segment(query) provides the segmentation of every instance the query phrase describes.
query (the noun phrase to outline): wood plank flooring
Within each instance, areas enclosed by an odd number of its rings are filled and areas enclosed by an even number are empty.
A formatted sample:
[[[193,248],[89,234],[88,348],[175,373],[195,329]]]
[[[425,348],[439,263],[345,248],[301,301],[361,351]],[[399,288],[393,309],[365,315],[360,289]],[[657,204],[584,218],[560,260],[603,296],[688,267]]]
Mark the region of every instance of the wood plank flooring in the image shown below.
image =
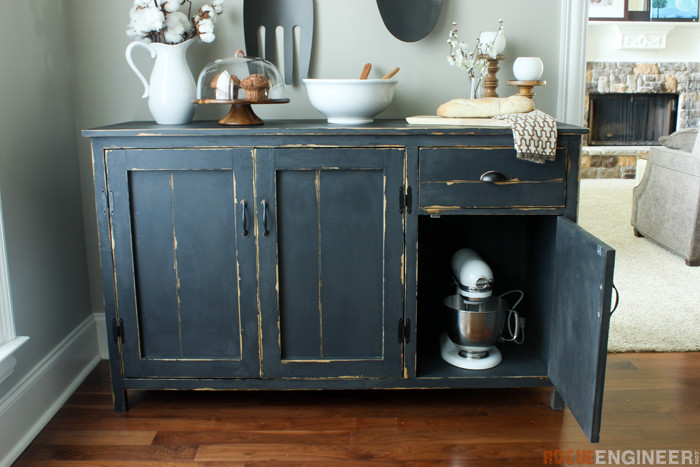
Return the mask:
[[[20,466],[89,466],[198,465],[254,466],[259,465],[462,465],[466,466],[543,465],[545,451],[632,450],[641,449],[692,450],[695,457],[700,454],[700,353],[610,354],[609,358],[600,444],[589,444],[570,412],[549,409],[549,389],[365,391],[255,392],[136,392],[131,397],[132,409],[124,414],[113,413],[108,367],[102,362],[13,465]]]

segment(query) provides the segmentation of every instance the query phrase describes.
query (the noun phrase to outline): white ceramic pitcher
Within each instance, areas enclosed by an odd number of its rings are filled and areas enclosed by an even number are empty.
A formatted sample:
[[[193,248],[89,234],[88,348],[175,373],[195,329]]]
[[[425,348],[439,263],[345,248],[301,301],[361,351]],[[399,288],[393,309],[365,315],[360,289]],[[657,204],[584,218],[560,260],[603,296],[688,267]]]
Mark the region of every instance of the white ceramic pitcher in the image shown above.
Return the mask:
[[[195,112],[195,106],[194,102],[196,89],[195,82],[186,60],[186,53],[193,40],[188,40],[179,44],[149,43],[138,41],[131,42],[127,47],[125,53],[127,62],[144,85],[144,91],[143,98],[148,98],[148,107],[157,124],[185,124],[191,121]],[[132,51],[136,47],[144,47],[155,60],[149,81],[147,81],[135,65],[132,59]]]

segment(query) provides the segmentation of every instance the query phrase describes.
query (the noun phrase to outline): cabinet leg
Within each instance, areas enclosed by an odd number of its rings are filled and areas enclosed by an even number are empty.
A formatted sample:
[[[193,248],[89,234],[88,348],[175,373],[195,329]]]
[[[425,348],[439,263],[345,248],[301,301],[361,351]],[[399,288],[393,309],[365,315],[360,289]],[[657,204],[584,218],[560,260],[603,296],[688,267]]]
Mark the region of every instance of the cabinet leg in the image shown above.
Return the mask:
[[[114,412],[121,413],[128,411],[128,406],[127,393],[120,375],[118,363],[110,364],[110,371],[112,391],[113,396]]]
[[[635,237],[640,237],[640,238],[644,236],[635,228],[633,228],[633,233]]]
[[[561,396],[556,389],[552,389],[552,390],[550,398],[550,407],[554,410],[564,410],[565,408],[565,403],[562,398]]]
[[[684,261],[687,266],[693,267],[697,267],[700,266],[700,259],[689,259]]]
[[[113,393],[114,411],[118,413],[125,413],[128,409],[128,405],[127,392],[124,390],[120,390],[118,391],[114,391]]]

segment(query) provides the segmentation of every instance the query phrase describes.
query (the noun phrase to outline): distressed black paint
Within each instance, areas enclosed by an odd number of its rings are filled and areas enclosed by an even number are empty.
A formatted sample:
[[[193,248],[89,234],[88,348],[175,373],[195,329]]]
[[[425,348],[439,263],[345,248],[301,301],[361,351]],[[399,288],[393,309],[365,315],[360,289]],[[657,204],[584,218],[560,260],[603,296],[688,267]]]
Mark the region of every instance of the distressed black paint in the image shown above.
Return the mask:
[[[211,121],[176,127],[131,122],[83,132],[92,138],[99,240],[107,322],[124,319],[124,341],[108,339],[116,411],[127,409],[126,389],[314,389],[556,386],[591,440],[597,440],[601,415],[608,319],[604,315],[610,296],[612,253],[569,221],[576,219],[581,129],[560,124],[557,161],[540,166],[515,159],[510,130],[497,128],[454,128],[414,126],[391,120],[350,128],[309,121],[267,123],[257,128],[222,128]],[[499,287],[526,289],[521,313],[529,319],[526,345],[503,345],[504,363],[488,371],[466,371],[448,365],[439,358],[439,301],[450,289],[444,263],[455,247],[476,246],[499,275]],[[478,181],[486,170],[498,170],[512,179],[503,185]],[[399,212],[399,192],[410,188],[419,206]],[[400,321],[411,322],[411,338],[401,343],[396,338]],[[249,236],[243,237],[244,205]],[[263,236],[263,213],[271,236]],[[603,251],[604,264],[590,259]],[[571,371],[574,361],[582,371]],[[578,296],[575,304],[564,298]]]

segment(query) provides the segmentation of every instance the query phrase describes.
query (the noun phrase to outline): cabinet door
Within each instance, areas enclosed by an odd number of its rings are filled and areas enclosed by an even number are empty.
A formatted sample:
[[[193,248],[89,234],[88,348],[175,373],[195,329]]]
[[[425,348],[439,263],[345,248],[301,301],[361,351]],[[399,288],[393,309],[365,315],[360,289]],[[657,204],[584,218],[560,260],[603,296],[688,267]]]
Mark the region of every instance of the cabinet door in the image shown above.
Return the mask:
[[[246,209],[248,230],[253,221],[252,160],[251,150],[171,150],[110,150],[106,156],[117,297],[117,312],[124,325],[124,338],[121,348],[124,377],[192,377],[225,378],[259,376],[254,237],[244,235],[243,218]]]
[[[556,238],[553,307],[548,372],[550,379],[591,441],[598,442],[600,429],[610,314],[610,306],[614,261],[614,250],[586,232],[570,220],[562,216],[558,218]]]
[[[398,340],[398,323],[403,314],[403,217],[399,207],[399,195],[403,180],[404,151],[396,149],[368,149],[313,148],[256,150],[256,207],[258,211],[259,281],[263,336],[263,377],[361,377],[400,376],[402,372],[401,345]],[[265,237],[264,213],[266,217],[269,237]]]

